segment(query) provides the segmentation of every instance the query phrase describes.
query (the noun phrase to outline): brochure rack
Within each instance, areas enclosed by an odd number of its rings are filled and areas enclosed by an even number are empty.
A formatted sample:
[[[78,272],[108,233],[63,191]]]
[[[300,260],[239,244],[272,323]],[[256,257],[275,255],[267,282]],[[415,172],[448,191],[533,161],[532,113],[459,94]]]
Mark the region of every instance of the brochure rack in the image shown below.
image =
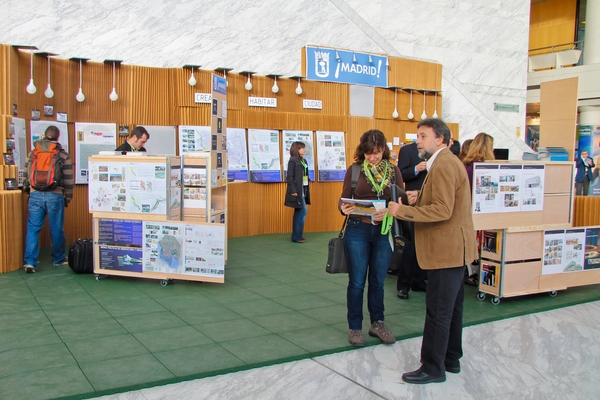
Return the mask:
[[[543,275],[542,271],[544,252],[544,231],[554,229],[566,229],[572,227],[573,201],[573,174],[574,166],[572,162],[549,162],[545,163],[521,161],[485,163],[485,165],[500,165],[504,166],[527,165],[543,166],[546,173],[538,175],[544,177],[540,183],[543,188],[543,206],[535,210],[520,210],[508,209],[511,204],[503,201],[512,198],[505,196],[513,191],[519,193],[524,191],[508,181],[511,173],[501,173],[495,190],[490,193],[500,197],[500,212],[486,213],[474,212],[473,219],[475,228],[480,231],[481,242],[479,273],[480,278],[478,298],[483,301],[487,294],[494,296],[490,301],[495,305],[499,304],[502,297],[508,297],[545,292],[555,297],[557,290],[562,290],[568,287],[597,283],[600,279],[600,271],[589,271],[597,277],[590,279],[590,274],[582,274],[577,277],[564,278],[565,274]],[[477,175],[474,175],[473,203],[475,208],[477,196],[482,196],[481,189],[476,184]],[[535,193],[528,197],[524,195],[520,201],[535,198]],[[520,202],[512,205],[520,206]],[[522,178],[523,186],[526,180]]]
[[[166,286],[174,279],[220,283],[224,283],[226,232],[225,223],[208,223],[197,220],[183,221],[182,204],[182,174],[181,158],[173,156],[143,156],[139,157],[98,155],[89,157],[89,209],[93,216],[94,272],[98,281],[104,275],[136,277],[159,279],[162,286]]]

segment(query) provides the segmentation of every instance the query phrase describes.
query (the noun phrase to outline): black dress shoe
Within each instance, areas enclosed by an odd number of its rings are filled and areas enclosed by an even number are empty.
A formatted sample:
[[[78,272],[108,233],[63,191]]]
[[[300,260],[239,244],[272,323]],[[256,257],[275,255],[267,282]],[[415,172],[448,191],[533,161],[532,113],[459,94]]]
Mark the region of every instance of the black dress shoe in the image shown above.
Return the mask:
[[[445,366],[445,371],[450,373],[457,374],[461,372],[461,370],[460,366]]]
[[[426,292],[426,287],[412,287],[411,289],[416,292]]]
[[[420,369],[410,372],[402,374],[402,380],[407,383],[418,384],[423,384],[434,383],[445,382],[446,378],[445,375],[437,376],[433,376],[428,374],[424,372]]]
[[[397,294],[400,299],[408,299],[409,297],[408,290],[399,290]]]

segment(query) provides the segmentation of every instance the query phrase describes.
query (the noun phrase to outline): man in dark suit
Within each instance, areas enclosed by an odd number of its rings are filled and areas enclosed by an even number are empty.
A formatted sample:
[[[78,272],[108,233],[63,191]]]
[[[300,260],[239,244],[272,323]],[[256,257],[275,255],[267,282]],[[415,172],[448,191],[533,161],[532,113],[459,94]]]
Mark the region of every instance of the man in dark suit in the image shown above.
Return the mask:
[[[588,157],[588,150],[581,150],[581,156],[576,159],[576,173],[575,177],[576,187],[576,195],[580,195],[587,196],[590,182],[593,180],[593,175],[592,170],[595,166],[593,159]]]
[[[147,130],[142,126],[136,126],[132,131],[127,141],[115,149],[115,151],[119,151],[125,154],[128,152],[134,152],[138,151],[143,152],[147,152],[144,146],[149,139],[150,136]]]
[[[396,218],[414,222],[416,251],[420,266],[428,272],[428,284],[426,296],[426,314],[421,351],[421,367],[414,371],[402,374],[402,379],[408,383],[421,384],[446,381],[446,372],[460,373],[460,359],[462,355],[462,323],[464,292],[463,276],[466,263],[478,258],[471,206],[471,189],[464,165],[460,161],[447,147],[450,136],[450,130],[442,120],[430,118],[420,121],[418,125],[417,145],[420,157],[427,160],[428,174],[420,191],[407,192],[411,206],[390,202],[387,211]]]
[[[414,240],[414,226],[413,222],[409,222],[412,241],[407,241],[404,246],[401,257],[397,283],[397,294],[400,299],[408,299],[411,286],[414,291],[426,291],[426,285],[427,273],[420,268],[417,259]],[[420,190],[427,174],[426,166],[426,162],[419,157],[416,142],[403,146],[400,150],[398,165],[405,183],[405,191]]]

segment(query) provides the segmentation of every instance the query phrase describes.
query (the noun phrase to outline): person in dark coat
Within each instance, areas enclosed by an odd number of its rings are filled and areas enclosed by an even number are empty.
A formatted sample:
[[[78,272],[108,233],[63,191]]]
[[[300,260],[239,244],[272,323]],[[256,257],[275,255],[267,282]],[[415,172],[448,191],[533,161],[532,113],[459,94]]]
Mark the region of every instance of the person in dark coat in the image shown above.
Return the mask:
[[[286,180],[287,184],[286,196],[284,205],[294,208],[293,224],[291,240],[297,243],[303,243],[307,241],[303,236],[303,232],[307,211],[307,205],[310,204],[310,197],[308,173],[308,167],[307,162],[303,159],[306,152],[306,147],[303,142],[297,141],[290,146],[290,159],[288,163]]]
[[[594,162],[592,158],[588,157],[588,150],[581,150],[581,156],[576,159],[576,173],[575,177],[576,195],[580,195],[587,196],[590,182],[593,180],[593,175],[592,170],[595,166]]]
[[[427,272],[421,269],[418,263],[414,240],[405,243],[400,261],[397,284],[397,294],[400,299],[408,299],[411,286],[414,291],[426,291],[426,286]],[[420,190],[427,174],[426,165],[426,161],[419,157],[416,142],[402,147],[399,154],[398,167],[400,169],[405,186],[406,191]],[[414,223],[409,221],[411,235],[414,239]]]
[[[115,151],[119,151],[123,154],[130,152],[147,152],[144,146],[149,139],[150,136],[147,130],[142,126],[136,126],[132,131],[127,141],[115,149]]]

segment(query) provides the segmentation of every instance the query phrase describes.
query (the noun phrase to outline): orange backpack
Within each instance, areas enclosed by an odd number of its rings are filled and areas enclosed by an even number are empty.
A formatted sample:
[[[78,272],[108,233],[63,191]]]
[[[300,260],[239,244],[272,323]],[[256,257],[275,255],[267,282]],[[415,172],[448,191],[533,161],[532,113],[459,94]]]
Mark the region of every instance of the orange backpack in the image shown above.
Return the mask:
[[[36,142],[34,150],[32,151],[29,184],[36,190],[41,191],[50,190],[56,187],[60,184],[62,176],[62,159],[59,155],[59,150],[57,147],[56,143],[50,143],[47,151],[42,150],[39,142]]]

